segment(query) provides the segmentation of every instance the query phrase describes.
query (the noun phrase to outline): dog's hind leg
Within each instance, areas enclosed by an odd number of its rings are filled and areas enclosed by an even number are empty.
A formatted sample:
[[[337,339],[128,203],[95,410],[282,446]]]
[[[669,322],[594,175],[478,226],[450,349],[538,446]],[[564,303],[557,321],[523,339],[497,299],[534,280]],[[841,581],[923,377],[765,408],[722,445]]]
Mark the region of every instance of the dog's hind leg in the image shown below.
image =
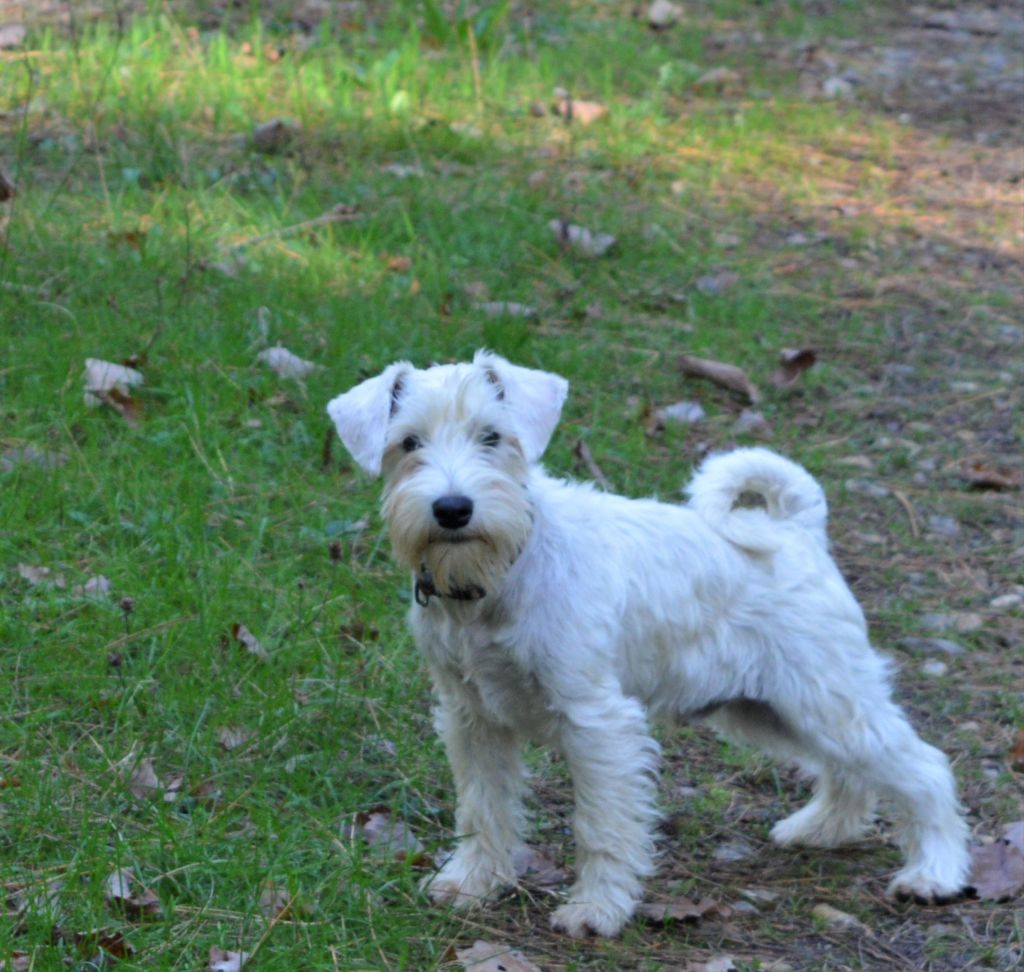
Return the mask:
[[[875,803],[874,791],[860,776],[849,773],[825,761],[804,744],[773,709],[765,703],[747,699],[730,701],[717,709],[706,719],[710,724],[728,738],[755,747],[780,762],[795,762],[804,770],[815,777],[814,796],[804,807],[775,825],[771,833],[772,841],[781,846],[799,845],[830,848],[861,839],[870,826]]]
[[[867,813],[869,794],[875,792],[894,801],[896,837],[907,861],[890,883],[889,894],[931,900],[949,899],[963,892],[969,869],[966,827],[957,800],[953,775],[945,755],[919,738],[898,706],[889,699],[846,696],[830,698],[828,706],[819,708],[811,698],[794,704],[782,715],[824,771],[823,782],[814,799],[804,809],[776,826],[772,836],[779,843],[825,843],[846,833],[855,834],[857,819]]]

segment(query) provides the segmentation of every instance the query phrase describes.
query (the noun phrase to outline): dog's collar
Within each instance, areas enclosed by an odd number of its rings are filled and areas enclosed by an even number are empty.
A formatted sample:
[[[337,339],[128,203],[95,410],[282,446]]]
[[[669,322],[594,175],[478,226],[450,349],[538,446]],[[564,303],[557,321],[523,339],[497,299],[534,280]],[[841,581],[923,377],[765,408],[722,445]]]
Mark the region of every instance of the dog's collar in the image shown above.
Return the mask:
[[[484,597],[486,593],[479,585],[472,585],[453,589],[449,592],[445,593],[438,591],[428,570],[424,566],[415,578],[414,595],[416,603],[423,607],[428,607],[430,598],[434,597],[459,601],[471,601],[478,600]]]

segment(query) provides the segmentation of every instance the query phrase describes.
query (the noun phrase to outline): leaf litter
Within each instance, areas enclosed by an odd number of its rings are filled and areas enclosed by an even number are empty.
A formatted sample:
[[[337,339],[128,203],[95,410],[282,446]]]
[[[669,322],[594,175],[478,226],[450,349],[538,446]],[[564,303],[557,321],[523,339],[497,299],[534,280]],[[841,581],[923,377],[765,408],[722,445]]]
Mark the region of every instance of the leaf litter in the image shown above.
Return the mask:
[[[1017,821],[1005,826],[1000,837],[989,844],[972,849],[971,870],[968,883],[981,900],[1002,901],[1015,897],[1024,887],[1024,821]]]
[[[573,224],[561,219],[549,220],[548,226],[558,239],[564,249],[570,250],[591,258],[595,258],[605,255],[617,242],[616,237],[606,233],[594,232],[584,227]]]
[[[111,873],[105,883],[105,896],[108,904],[123,912],[131,920],[161,916],[163,912],[163,907],[158,897],[152,890],[144,888],[140,891],[134,889],[137,880],[131,868],[121,868]]]
[[[508,945],[478,940],[469,948],[455,950],[456,958],[466,972],[541,972],[540,968],[526,957],[522,952],[514,949]]]

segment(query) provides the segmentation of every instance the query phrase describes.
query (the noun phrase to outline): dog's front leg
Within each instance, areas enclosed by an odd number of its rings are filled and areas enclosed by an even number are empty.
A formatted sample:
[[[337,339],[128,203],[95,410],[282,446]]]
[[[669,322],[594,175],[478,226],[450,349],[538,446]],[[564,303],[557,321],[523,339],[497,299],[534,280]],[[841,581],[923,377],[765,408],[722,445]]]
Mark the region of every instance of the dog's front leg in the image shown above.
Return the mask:
[[[577,938],[591,932],[606,936],[617,935],[633,913],[642,893],[642,879],[653,872],[654,850],[652,831],[658,816],[655,805],[658,746],[649,735],[644,711],[639,703],[616,692],[598,699],[574,704],[566,710],[559,728],[559,743],[573,778],[576,809],[577,877],[566,904],[558,908],[552,916],[552,926]]]
[[[457,848],[438,873],[425,880],[424,884],[435,902],[451,903],[458,907],[469,907],[479,904],[516,880],[512,853],[522,845],[523,820],[522,797],[525,775],[520,754],[520,741],[513,731],[482,718],[458,691],[447,691],[439,687],[440,702],[435,714],[437,727],[446,747],[456,786],[456,835],[459,841]]]

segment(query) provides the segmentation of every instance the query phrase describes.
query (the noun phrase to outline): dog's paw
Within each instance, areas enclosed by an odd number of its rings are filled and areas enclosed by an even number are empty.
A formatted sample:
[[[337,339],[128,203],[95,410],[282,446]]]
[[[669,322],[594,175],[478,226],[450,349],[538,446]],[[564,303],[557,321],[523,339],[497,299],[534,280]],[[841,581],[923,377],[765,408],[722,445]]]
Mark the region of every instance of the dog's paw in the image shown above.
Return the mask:
[[[860,817],[846,816],[836,813],[830,816],[823,816],[812,804],[775,824],[771,830],[770,837],[773,843],[780,847],[807,847],[832,848],[858,841],[870,830],[870,821]]]
[[[945,869],[920,866],[909,866],[897,873],[887,887],[887,896],[899,900],[912,900],[919,904],[932,905],[942,905],[961,898],[967,893],[966,878],[958,867]]]
[[[476,907],[493,897],[513,879],[502,877],[501,870],[491,862],[460,860],[457,854],[435,875],[430,875],[422,881],[420,886],[435,904],[448,905],[461,910]]]
[[[554,930],[563,932],[574,938],[581,938],[591,935],[610,937],[617,936],[630,917],[630,912],[612,905],[595,902],[575,902],[571,901],[555,910],[551,918],[551,925]]]

